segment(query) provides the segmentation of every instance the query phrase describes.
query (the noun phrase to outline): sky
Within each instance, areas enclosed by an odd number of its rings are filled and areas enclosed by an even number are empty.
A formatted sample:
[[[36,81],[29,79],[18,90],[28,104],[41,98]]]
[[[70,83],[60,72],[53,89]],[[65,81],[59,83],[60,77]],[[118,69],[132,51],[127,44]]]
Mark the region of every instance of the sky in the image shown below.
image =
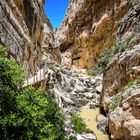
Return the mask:
[[[60,27],[59,26],[62,21],[63,21],[68,5],[68,1],[70,0],[47,0],[45,6],[45,12],[46,14],[50,20],[54,28]]]

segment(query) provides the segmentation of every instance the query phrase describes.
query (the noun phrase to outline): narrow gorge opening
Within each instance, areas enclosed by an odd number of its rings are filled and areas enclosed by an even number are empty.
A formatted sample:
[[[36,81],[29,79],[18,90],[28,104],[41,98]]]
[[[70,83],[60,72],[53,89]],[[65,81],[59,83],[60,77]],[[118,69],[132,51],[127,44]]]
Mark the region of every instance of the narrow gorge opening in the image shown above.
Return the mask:
[[[68,6],[68,1],[61,1],[55,2],[52,0],[48,0],[45,5],[45,12],[52,24],[54,28],[54,29],[58,29],[54,33],[54,45],[55,47],[59,47],[61,55],[61,65],[66,67],[66,70],[68,67],[70,72],[68,75],[64,73],[65,69],[63,69],[63,76],[61,75],[63,77],[61,82],[66,84],[64,88],[62,83],[62,86],[61,83],[56,86],[60,85],[59,86],[59,94],[63,94],[60,92],[67,92],[70,101],[66,101],[66,99],[62,99],[61,103],[60,103],[63,107],[65,111],[68,118],[72,118],[71,117],[67,112],[74,114],[80,114],[77,116],[81,117],[87,126],[87,128],[94,132],[95,134],[95,138],[92,133],[88,133],[83,136],[79,134],[75,137],[79,140],[81,136],[87,140],[88,134],[91,135],[89,138],[90,139],[105,140],[109,140],[108,132],[106,131],[107,125],[103,126],[104,127],[101,131],[97,127],[101,127],[99,123],[96,119],[97,116],[105,118],[104,116],[100,114],[99,104],[100,100],[99,96],[97,97],[98,96],[93,97],[93,91],[94,91],[96,95],[96,87],[100,88],[101,84],[99,79],[101,78],[101,77],[96,81],[97,86],[92,85],[91,81],[96,79],[92,78],[92,75],[87,75],[87,70],[90,68],[87,66],[83,66],[79,68],[79,66],[74,64],[78,61],[80,62],[82,57],[77,55],[78,56],[72,56],[72,53],[68,51],[75,48],[75,43],[73,38],[70,42],[69,39],[61,42],[60,41],[62,36],[63,39],[63,27],[65,31],[65,26],[68,26],[69,29],[70,27],[68,24],[70,18],[69,16],[75,12],[73,11],[69,11],[70,9],[67,10],[67,13],[65,13]],[[87,20],[84,24],[84,21],[80,26],[76,25],[75,26],[74,32],[78,32],[77,31],[76,29],[80,28],[87,25]],[[69,67],[70,65],[75,67],[75,73],[76,77],[74,78],[70,73],[74,71]],[[83,91],[83,93],[85,97],[80,98],[72,94],[74,93],[71,92],[78,94]],[[72,8],[71,6],[75,4],[77,4],[73,1],[69,2],[69,7]],[[73,86],[72,81],[75,81],[75,86],[72,91],[71,82]],[[66,128],[70,131],[71,131],[71,127],[67,126],[71,124],[67,124]],[[86,52],[82,52],[82,50],[79,51],[80,53],[81,51],[85,56],[83,57],[87,57],[86,56]],[[74,100],[75,107],[72,106],[70,102],[73,102]],[[90,86],[94,86],[89,89],[88,84],[91,84]],[[89,25],[87,29],[91,29],[91,22],[90,24],[90,28]],[[69,112],[69,108],[72,108],[73,111]],[[83,101],[84,103],[86,99],[86,103],[81,104]],[[86,80],[90,82],[86,84]],[[78,80],[81,78],[82,82]],[[84,60],[85,62],[87,61],[88,63],[88,60]],[[85,73],[81,72],[85,70]],[[77,50],[74,52],[79,52]],[[80,89],[75,89],[79,87]],[[88,92],[84,91],[85,90],[89,91]],[[79,75],[83,74],[83,76]],[[79,6],[75,7],[78,8]],[[59,42],[62,44],[57,43]],[[97,92],[100,93],[101,91]],[[64,23],[61,22],[63,21]],[[93,58],[96,59],[98,58]],[[64,62],[65,64],[62,63]],[[66,65],[68,64],[69,66]],[[81,87],[78,86],[80,85]],[[56,89],[58,88],[57,86]],[[72,135],[71,133],[70,136]]]
[[[56,29],[57,29],[62,22],[63,22],[66,12],[67,8],[68,8],[69,0],[56,0],[58,1],[54,0],[47,0],[45,4],[45,12],[46,14],[50,20],[55,30]]]

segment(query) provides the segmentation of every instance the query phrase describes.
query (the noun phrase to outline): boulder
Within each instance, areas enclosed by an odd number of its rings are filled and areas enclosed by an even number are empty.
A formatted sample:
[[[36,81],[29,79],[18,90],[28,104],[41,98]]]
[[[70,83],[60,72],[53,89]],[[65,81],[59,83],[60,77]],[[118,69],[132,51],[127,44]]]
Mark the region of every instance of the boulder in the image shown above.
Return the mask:
[[[94,135],[96,134],[90,133],[84,133],[80,134],[77,134],[76,138],[77,136],[77,140],[97,140],[96,136]]]
[[[108,127],[108,118],[103,115],[99,114],[101,115],[97,115],[96,119],[97,123],[97,128],[101,131],[105,133]]]
[[[98,86],[97,85],[96,90],[99,95],[102,91],[102,85]]]

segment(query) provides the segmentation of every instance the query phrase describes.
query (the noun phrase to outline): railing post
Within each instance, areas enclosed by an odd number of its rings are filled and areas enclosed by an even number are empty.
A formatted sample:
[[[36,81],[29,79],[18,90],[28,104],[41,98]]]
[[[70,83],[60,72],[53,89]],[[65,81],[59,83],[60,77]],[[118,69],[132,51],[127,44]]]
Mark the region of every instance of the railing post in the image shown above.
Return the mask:
[[[35,59],[34,61],[34,76],[33,74],[34,84],[35,82]]]
[[[37,82],[37,73],[35,71],[35,82]]]
[[[44,77],[45,79],[46,68],[46,64],[45,62],[44,71]]]
[[[26,75],[27,81],[27,87],[29,84],[28,73],[28,68],[27,70],[27,77]]]
[[[45,76],[45,66],[44,64],[43,71],[43,79]]]
[[[33,76],[34,84],[35,82],[35,73]]]
[[[40,66],[40,81],[41,79],[41,64]]]

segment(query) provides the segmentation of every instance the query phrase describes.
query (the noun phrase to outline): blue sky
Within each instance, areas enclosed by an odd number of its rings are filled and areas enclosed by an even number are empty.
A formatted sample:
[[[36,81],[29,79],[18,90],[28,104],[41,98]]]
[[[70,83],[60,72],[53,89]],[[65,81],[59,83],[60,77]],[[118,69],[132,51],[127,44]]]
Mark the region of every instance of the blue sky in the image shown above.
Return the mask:
[[[54,28],[57,28],[63,20],[68,6],[68,1],[70,0],[47,0],[45,6],[45,12],[50,20]]]

